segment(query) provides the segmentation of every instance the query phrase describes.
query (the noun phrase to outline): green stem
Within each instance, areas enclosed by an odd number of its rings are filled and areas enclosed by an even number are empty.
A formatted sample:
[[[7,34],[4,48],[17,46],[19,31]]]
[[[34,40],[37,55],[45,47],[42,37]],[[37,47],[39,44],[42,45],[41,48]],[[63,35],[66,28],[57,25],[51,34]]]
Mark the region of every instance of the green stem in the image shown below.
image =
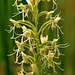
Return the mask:
[[[38,30],[37,25],[38,27],[38,5],[36,5],[35,12],[35,24],[36,30],[35,28],[36,32],[35,31],[36,35],[35,36],[37,39],[36,45],[37,49],[37,53],[35,55],[35,64],[37,65],[39,73],[37,74],[42,75],[43,75],[43,70],[40,63],[39,57],[37,56],[39,51],[39,45],[40,41],[39,43],[40,38],[39,40]]]

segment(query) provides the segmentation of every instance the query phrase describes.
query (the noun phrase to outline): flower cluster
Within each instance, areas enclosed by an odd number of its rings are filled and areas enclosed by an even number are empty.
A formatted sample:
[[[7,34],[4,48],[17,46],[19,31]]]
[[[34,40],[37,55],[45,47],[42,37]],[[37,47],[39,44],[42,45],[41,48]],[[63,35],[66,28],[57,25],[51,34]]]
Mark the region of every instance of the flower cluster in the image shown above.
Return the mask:
[[[23,1],[21,0],[16,0],[14,4],[17,8],[18,12],[14,17],[21,13],[22,13],[22,20],[20,20],[16,21],[10,18],[10,20],[13,24],[13,27],[10,28],[9,32],[13,31],[13,34],[12,39],[14,39],[17,46],[17,49],[14,50],[14,53],[9,55],[10,56],[14,54],[16,54],[16,59],[15,63],[21,65],[21,71],[17,73],[19,74],[17,75],[49,75],[51,74],[46,72],[46,68],[52,67],[55,73],[56,71],[55,67],[57,66],[59,69],[64,70],[62,69],[61,69],[59,65],[62,63],[58,62],[57,62],[53,59],[59,59],[60,54],[61,55],[65,55],[63,54],[61,54],[59,48],[65,48],[69,45],[65,44],[58,44],[59,38],[59,30],[62,34],[63,33],[61,29],[61,27],[59,27],[58,23],[61,19],[61,18],[58,13],[55,17],[52,16],[55,11],[57,8],[57,2],[56,4],[55,0],[52,0],[53,2],[53,10],[48,12],[49,11],[43,11],[39,13],[38,12],[38,5],[40,1],[43,1],[41,0],[26,0],[27,4],[25,4],[25,5],[21,3],[22,4],[18,4],[18,1]],[[49,41],[48,39],[48,35],[47,34],[45,38],[43,34],[43,33],[46,28],[46,27],[50,26],[52,30],[55,28],[57,29],[57,38],[52,40],[53,41]],[[46,18],[45,19],[49,20],[43,24],[38,31],[38,28],[37,30],[38,22],[38,18],[39,20],[40,16],[44,16],[42,15],[46,14]],[[32,69],[31,72],[26,72],[24,69],[24,64],[29,64]],[[28,12],[31,12],[32,14],[32,20],[34,23],[34,24],[27,20],[25,20],[25,17],[29,17]],[[21,29],[22,31],[22,32],[20,35],[19,33],[17,34],[15,30],[15,28],[17,29]],[[25,52],[27,50],[32,54],[30,55],[29,55],[26,53]],[[18,37],[21,40],[19,41],[18,42]],[[52,1],[50,0],[46,0],[49,2]],[[22,59],[19,61],[20,56]]]

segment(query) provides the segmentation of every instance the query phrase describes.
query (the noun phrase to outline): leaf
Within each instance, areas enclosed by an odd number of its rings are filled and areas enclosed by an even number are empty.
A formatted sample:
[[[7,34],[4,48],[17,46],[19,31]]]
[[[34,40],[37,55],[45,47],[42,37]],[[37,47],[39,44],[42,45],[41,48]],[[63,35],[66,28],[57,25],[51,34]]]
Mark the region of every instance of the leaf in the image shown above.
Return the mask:
[[[30,22],[29,21],[25,21],[19,20],[18,23],[25,25],[29,27],[33,30],[35,30],[35,26]]]
[[[48,26],[52,23],[51,22],[50,20],[46,22],[40,27],[38,34]]]
[[[48,13],[48,11],[43,11],[39,13],[38,16],[39,17]]]

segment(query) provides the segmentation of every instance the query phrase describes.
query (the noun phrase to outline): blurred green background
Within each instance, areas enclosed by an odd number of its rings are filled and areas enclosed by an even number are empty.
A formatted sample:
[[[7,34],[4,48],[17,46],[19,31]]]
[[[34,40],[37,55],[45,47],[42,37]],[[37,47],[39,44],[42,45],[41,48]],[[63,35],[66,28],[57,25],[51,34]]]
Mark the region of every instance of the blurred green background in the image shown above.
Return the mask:
[[[62,52],[66,55],[61,57],[60,56],[61,63],[62,61],[61,67],[64,68],[65,71],[63,72],[58,69],[57,70],[58,73],[56,74],[52,74],[55,75],[75,75],[75,49],[74,51],[75,47],[75,24],[74,26],[75,22],[75,0],[57,0],[58,4],[58,8],[56,12],[56,14],[61,11],[60,17],[61,15],[63,19],[64,17],[64,20],[63,20],[59,23],[61,27],[62,25],[63,27],[62,29],[65,34],[63,35],[60,34],[60,41],[58,42],[63,43],[68,43],[71,45],[68,48],[64,49],[62,49]],[[17,71],[21,70],[20,69],[20,67],[19,69],[20,65],[18,66],[14,63],[15,59],[15,56],[8,57],[7,55],[13,52],[13,47],[15,46],[14,42],[15,41],[10,39],[11,35],[12,34],[8,34],[5,30],[5,29],[9,29],[9,25],[11,25],[10,21],[9,23],[9,18],[14,14],[12,13],[16,12],[16,8],[14,7],[12,7],[12,5],[14,2],[14,0],[0,0],[0,75],[17,75]],[[39,11],[45,10],[49,10],[47,11],[51,10],[51,8],[50,3],[44,2],[40,2],[39,7]],[[53,32],[48,30],[48,28],[45,32],[47,33],[45,34],[50,34],[49,38],[52,38],[53,36]],[[44,20],[42,16],[39,22],[40,23],[39,26],[40,28],[40,26],[44,21],[45,23],[45,18]],[[20,19],[21,17],[21,15],[20,15],[17,17],[14,18],[17,19],[17,18]],[[23,3],[25,3],[25,0],[23,0]]]

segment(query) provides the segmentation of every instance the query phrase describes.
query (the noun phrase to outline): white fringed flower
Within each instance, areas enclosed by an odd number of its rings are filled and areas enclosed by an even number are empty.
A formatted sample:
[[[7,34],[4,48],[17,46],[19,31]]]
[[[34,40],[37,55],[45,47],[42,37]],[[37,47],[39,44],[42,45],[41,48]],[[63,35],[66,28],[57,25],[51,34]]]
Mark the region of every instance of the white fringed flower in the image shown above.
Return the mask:
[[[55,23],[57,24],[60,19],[61,21],[61,17],[59,17],[59,14],[54,20]]]
[[[24,32],[28,31],[26,30],[28,29],[24,26],[22,26],[23,33]]]

